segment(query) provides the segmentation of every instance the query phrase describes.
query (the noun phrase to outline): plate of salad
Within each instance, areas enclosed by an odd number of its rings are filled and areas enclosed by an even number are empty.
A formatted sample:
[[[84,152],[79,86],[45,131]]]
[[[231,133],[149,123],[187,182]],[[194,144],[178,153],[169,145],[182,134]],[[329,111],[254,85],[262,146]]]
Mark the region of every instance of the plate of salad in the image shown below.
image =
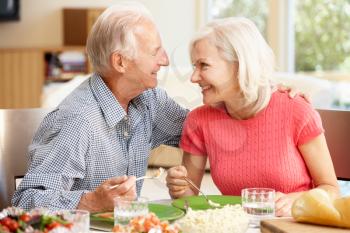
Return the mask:
[[[9,207],[0,212],[0,232],[8,233],[17,232],[15,233],[34,232],[43,232],[48,233],[58,229],[58,228],[63,232],[70,232],[71,228],[73,227],[73,223],[68,221],[64,219],[62,215],[54,214],[42,209],[33,211],[27,212],[19,208],[13,207]]]

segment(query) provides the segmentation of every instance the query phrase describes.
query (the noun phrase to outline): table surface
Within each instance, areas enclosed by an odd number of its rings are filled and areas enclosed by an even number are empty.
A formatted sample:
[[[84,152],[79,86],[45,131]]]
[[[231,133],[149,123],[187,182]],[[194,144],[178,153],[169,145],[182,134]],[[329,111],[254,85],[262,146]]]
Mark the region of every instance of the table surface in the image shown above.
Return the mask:
[[[162,199],[160,200],[156,200],[149,202],[151,203],[167,205],[171,205],[171,202],[174,200],[168,199]],[[260,228],[248,228],[247,232],[245,233],[260,233]],[[91,230],[90,233],[98,233],[105,232],[107,231],[103,231]]]
[[[246,233],[260,233],[260,228],[249,228]],[[90,233],[100,233],[105,231],[101,231],[91,230]]]

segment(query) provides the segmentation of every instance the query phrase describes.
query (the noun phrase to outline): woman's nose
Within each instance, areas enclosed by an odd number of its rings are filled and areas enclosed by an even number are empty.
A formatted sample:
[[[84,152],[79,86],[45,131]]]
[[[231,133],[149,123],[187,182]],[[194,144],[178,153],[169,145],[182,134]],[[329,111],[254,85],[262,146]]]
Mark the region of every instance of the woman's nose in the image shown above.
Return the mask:
[[[192,83],[196,83],[197,82],[201,79],[198,71],[196,70],[198,69],[195,69],[192,74],[191,77],[191,81]]]

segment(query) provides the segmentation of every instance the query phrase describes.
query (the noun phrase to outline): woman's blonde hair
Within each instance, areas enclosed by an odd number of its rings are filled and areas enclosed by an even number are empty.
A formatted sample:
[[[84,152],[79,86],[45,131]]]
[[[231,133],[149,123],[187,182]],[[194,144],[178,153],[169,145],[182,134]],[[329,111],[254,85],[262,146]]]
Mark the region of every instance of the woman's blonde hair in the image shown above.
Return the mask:
[[[255,25],[251,20],[241,17],[231,17],[222,19],[214,20],[199,31],[190,44],[190,51],[192,55],[195,44],[202,39],[208,39],[218,50],[223,59],[229,62],[238,62],[239,65],[237,77],[242,96],[242,108],[249,107],[250,111],[253,115],[268,105],[271,95],[271,76],[274,70],[275,65],[273,52]]]
[[[134,2],[128,3],[124,2],[108,8],[99,16],[92,28],[88,37],[86,46],[88,55],[95,71],[101,75],[110,69],[110,55],[115,52],[117,52],[129,59],[134,59],[137,55],[137,41],[135,35],[135,31],[139,23],[145,21],[153,21],[152,17],[148,10],[142,5]]]

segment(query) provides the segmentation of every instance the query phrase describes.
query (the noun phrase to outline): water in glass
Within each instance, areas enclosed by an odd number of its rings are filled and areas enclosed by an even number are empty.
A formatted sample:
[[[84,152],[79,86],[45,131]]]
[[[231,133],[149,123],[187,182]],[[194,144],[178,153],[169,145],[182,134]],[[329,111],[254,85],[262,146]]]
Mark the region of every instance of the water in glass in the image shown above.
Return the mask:
[[[260,227],[260,221],[266,219],[275,217],[275,192],[273,189],[263,188],[249,188],[242,190],[242,204],[243,208],[250,217],[250,225],[253,227]]]
[[[148,214],[148,202],[147,198],[141,197],[135,200],[131,200],[127,198],[122,197],[118,197],[113,201],[115,201],[114,214],[114,222],[116,226],[116,224],[127,225],[132,218],[139,216],[144,216]]]

